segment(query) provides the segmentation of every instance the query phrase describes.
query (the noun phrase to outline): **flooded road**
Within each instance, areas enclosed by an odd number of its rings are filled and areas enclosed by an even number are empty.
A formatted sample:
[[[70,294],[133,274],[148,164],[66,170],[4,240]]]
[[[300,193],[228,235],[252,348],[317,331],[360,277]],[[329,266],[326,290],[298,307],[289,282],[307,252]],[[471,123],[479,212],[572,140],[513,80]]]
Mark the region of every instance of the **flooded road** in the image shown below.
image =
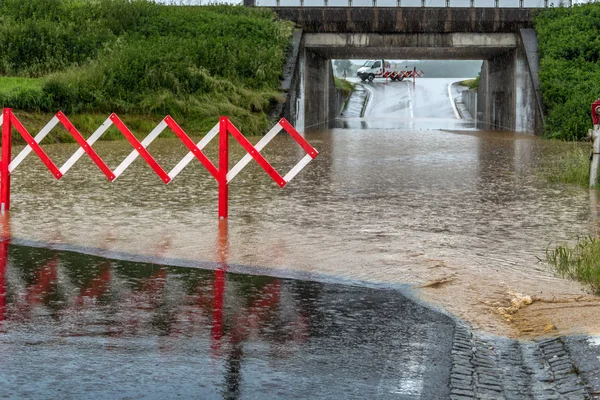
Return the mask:
[[[0,304],[0,383],[4,395],[14,398],[124,398],[279,399],[283,398],[358,399],[447,399],[450,387],[439,383],[449,381],[450,355],[454,325],[449,318],[410,301],[396,291],[226,273],[224,269],[214,271],[112,260],[73,253],[10,245],[1,285],[6,292],[6,303]]]
[[[558,184],[550,185],[537,175],[547,158],[572,146],[518,134],[457,129],[464,123],[451,118],[446,82],[419,79],[411,96],[416,121],[406,121],[405,82],[395,88],[401,100],[376,106],[371,111],[385,129],[370,126],[372,120],[356,121],[367,129],[351,126],[305,134],[321,155],[281,191],[255,163],[251,163],[230,185],[230,206],[228,262],[243,272],[290,278],[375,285],[402,284],[421,286],[417,294],[486,331],[514,336],[544,333],[544,326],[555,325],[558,333],[600,332],[598,299],[587,295],[579,284],[558,278],[539,260],[550,242],[572,240],[576,235],[594,232],[598,226],[598,202],[587,189]],[[13,173],[10,227],[14,243],[75,250],[98,255],[200,268],[218,261],[222,255],[215,245],[218,236],[216,183],[196,160],[166,187],[140,158],[115,182],[110,185],[89,159],[83,158],[57,183],[40,161],[31,156]],[[305,154],[292,140],[281,135],[263,153],[283,174]],[[175,165],[187,151],[177,139],[162,139],[151,144],[148,149],[166,169]],[[131,150],[127,142],[96,143],[94,147],[113,169]],[[43,145],[58,165],[75,151],[75,145]],[[377,114],[380,108],[400,114],[389,121]],[[240,147],[232,144],[232,163],[244,156]],[[521,307],[523,296],[530,296],[534,304]],[[216,161],[216,148],[208,146],[207,154]]]
[[[438,129],[436,128],[466,130],[475,128],[474,122],[458,119],[449,97],[450,85],[460,79],[454,78],[426,78],[406,79],[400,82],[388,81],[382,78],[378,78],[373,81],[360,83],[360,79],[351,77],[350,81],[356,83],[369,92],[370,98],[362,119],[358,113],[348,113],[336,121],[336,127],[343,128],[368,129],[396,129],[409,130]]]

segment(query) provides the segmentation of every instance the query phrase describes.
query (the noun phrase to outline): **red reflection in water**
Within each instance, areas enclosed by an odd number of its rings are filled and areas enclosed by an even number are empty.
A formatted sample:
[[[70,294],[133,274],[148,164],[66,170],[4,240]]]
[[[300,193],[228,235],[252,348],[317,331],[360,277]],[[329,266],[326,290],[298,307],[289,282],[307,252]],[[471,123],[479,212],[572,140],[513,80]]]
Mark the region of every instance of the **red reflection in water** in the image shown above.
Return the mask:
[[[212,341],[211,347],[214,355],[219,353],[221,346],[221,341],[223,333],[223,311],[224,305],[225,283],[226,279],[225,274],[227,267],[229,247],[228,228],[228,221],[225,219],[220,219],[218,229],[217,249],[218,257],[221,267],[215,271],[215,280],[213,286],[213,317],[211,333]]]
[[[110,290],[111,270],[111,265],[109,262],[105,262],[100,265],[100,270],[99,275],[90,280],[87,285],[81,288],[79,297],[77,299],[76,304],[81,306],[85,304],[86,299],[92,299],[94,300],[100,298]]]
[[[112,336],[156,334],[173,337],[192,334],[206,334],[210,337],[211,356],[221,359],[223,348],[227,349],[226,359],[242,359],[245,341],[260,337],[264,340],[277,342],[284,341],[305,342],[310,334],[310,321],[303,306],[299,307],[295,316],[291,321],[286,319],[291,314],[281,315],[281,308],[283,284],[279,279],[261,278],[248,279],[235,275],[228,280],[229,237],[227,220],[220,221],[216,246],[217,259],[221,265],[214,272],[213,279],[206,281],[206,275],[199,275],[200,281],[188,296],[185,292],[175,292],[167,287],[168,277],[171,269],[165,266],[153,270],[151,276],[133,278],[138,272],[121,274],[120,266],[111,261],[104,261],[96,268],[83,264],[72,264],[67,253],[47,251],[52,257],[34,272],[33,282],[25,286],[17,285],[16,297],[13,305],[7,304],[6,269],[27,267],[30,263],[30,258],[19,259],[28,253],[22,249],[15,249],[15,259],[8,263],[8,253],[10,245],[10,226],[6,217],[2,221],[2,236],[0,242],[0,322],[11,318],[20,323],[30,320],[33,315],[30,311],[36,305],[46,306],[56,311],[53,315],[75,324],[63,333],[67,335],[89,334],[89,327],[104,327],[103,333]],[[69,288],[73,281],[64,278],[59,281],[59,273],[64,272],[61,265],[65,268],[73,267],[75,271],[94,272],[93,276],[80,283],[73,297]],[[181,290],[177,271],[173,277],[172,289]],[[157,248],[161,253],[168,249],[171,241],[164,241]],[[18,279],[19,274],[10,275],[11,279]],[[282,318],[286,322],[284,326],[277,322]],[[64,264],[60,263],[60,257],[65,257]],[[131,281],[124,281],[126,276],[130,276]]]
[[[0,217],[1,232],[0,243],[0,322],[5,320],[6,316],[6,268],[8,257],[8,250],[11,236],[10,221],[10,217],[8,212],[4,212]]]
[[[45,296],[54,291],[58,278],[57,270],[58,260],[59,262],[58,255],[55,255],[37,271],[36,278],[33,284],[28,287],[26,293],[25,300],[28,306],[42,303]]]

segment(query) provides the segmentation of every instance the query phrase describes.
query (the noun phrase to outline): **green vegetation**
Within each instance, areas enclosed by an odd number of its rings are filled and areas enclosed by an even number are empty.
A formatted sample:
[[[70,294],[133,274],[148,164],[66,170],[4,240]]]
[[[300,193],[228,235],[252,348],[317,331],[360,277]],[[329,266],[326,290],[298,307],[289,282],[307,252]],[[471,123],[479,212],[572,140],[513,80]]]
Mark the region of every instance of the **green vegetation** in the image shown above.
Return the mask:
[[[534,19],[535,27],[538,35],[541,70],[539,75],[541,88],[545,109],[545,134],[549,137],[571,140],[578,140],[586,136],[588,130],[591,126],[590,105],[600,94],[600,14],[600,3],[589,3],[568,8],[563,7],[542,9]]]
[[[562,183],[575,184],[586,187],[589,185],[590,167],[590,153],[589,149],[585,149],[581,146],[575,145],[572,150],[566,152],[561,154],[555,158],[552,158],[551,162],[545,167],[544,174],[548,181],[555,183]]]
[[[480,79],[479,75],[478,77],[474,79],[470,79],[462,81],[459,84],[462,86],[468,87],[470,89],[477,89],[479,85]]]
[[[91,126],[104,120],[110,112],[117,112],[134,124],[142,125],[141,120],[159,120],[169,113],[191,133],[204,132],[217,122],[219,115],[227,115],[248,134],[262,134],[269,128],[267,113],[281,98],[278,90],[292,27],[291,23],[279,21],[269,9],[234,6],[212,6],[196,7],[168,6],[144,0],[0,0],[0,106],[17,109],[33,123],[38,119],[35,114],[62,110],[75,120]]]
[[[548,262],[555,267],[559,274],[565,277],[578,280],[585,284],[589,285],[594,293],[600,294],[600,238],[586,237],[578,239],[577,244],[571,246],[566,244],[557,246],[556,249],[546,251],[546,257]]]
[[[335,87],[341,91],[344,95],[346,97],[347,97],[354,91],[355,85],[355,84],[337,77],[334,77]]]

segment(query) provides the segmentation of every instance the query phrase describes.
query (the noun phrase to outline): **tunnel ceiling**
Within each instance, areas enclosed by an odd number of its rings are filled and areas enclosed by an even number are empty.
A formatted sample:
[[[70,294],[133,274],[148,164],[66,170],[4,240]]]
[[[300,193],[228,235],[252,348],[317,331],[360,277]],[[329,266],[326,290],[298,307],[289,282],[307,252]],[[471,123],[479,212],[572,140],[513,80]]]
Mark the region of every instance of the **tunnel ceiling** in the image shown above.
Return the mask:
[[[518,39],[516,35],[511,33],[502,33],[480,34],[476,33],[416,34],[396,34],[350,33],[338,34],[324,33],[322,34],[306,34],[304,38],[304,46],[309,51],[315,53],[324,58],[337,59],[391,58],[400,59],[470,59],[485,60],[490,59],[517,48]]]
[[[347,48],[325,48],[307,47],[308,51],[315,53],[322,57],[330,59],[408,59],[431,60],[486,60],[491,59],[511,50],[504,48],[466,49],[448,48],[444,49],[428,48],[361,48],[357,49]]]

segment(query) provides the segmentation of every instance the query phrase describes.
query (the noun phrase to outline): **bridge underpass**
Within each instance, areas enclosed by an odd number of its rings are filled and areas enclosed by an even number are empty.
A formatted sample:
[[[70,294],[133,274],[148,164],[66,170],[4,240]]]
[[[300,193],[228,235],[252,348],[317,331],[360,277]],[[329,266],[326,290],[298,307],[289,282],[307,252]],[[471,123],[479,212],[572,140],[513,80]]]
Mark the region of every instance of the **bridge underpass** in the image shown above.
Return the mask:
[[[339,99],[334,86],[331,59],[390,59],[483,60],[477,110],[480,125],[486,129],[536,133],[541,131],[542,118],[538,79],[537,39],[531,27],[531,9],[389,9],[387,14],[380,9],[340,8],[335,9],[295,8],[275,8],[280,17],[296,21],[304,30],[297,44],[298,50],[296,88],[290,88],[290,98],[295,99],[287,114],[292,118],[301,117],[305,127],[330,126],[339,111]]]

